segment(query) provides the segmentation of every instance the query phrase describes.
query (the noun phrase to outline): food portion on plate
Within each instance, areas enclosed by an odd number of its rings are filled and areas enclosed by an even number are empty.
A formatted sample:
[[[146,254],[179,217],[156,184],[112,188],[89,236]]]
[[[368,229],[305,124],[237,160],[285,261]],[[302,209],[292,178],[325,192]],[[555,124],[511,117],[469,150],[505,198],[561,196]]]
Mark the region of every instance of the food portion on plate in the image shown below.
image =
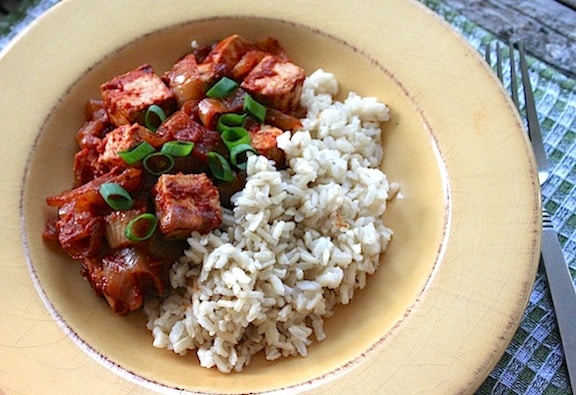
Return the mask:
[[[105,298],[114,313],[124,315],[143,307],[156,345],[182,355],[194,349],[202,366],[226,372],[241,371],[260,350],[270,360],[293,355],[306,356],[313,339],[324,340],[323,320],[332,315],[336,305],[349,303],[357,289],[364,288],[368,276],[376,270],[392,234],[381,219],[395,188],[380,169],[382,157],[381,123],[389,119],[388,108],[376,99],[349,92],[343,101],[335,100],[339,89],[335,76],[320,69],[307,76],[273,37],[255,43],[235,34],[208,46],[197,46],[161,75],[147,63],[110,79],[100,86],[101,98],[87,100],[86,121],[75,134],[79,147],[74,159],[74,188],[47,198],[47,204],[58,209],[57,215],[47,220],[43,238],[56,241],[70,257],[81,262],[81,274],[88,280],[97,295]]]

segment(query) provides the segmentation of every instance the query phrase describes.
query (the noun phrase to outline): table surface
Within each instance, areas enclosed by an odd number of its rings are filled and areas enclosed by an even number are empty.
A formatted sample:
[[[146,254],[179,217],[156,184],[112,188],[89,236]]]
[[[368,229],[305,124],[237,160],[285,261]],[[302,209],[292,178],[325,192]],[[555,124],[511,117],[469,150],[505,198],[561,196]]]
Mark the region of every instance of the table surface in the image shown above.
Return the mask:
[[[530,73],[543,132],[546,152],[552,167],[551,177],[542,188],[543,203],[552,216],[553,224],[558,231],[564,254],[574,280],[576,276],[576,41],[576,0],[419,0],[445,20],[475,48],[481,52],[488,42],[497,41],[504,45],[511,39],[524,41],[529,55]],[[556,321],[544,272],[540,268],[522,321],[512,341],[495,368],[476,392],[478,394],[571,394]],[[0,0],[0,50],[6,46],[20,30],[52,6],[58,0]]]
[[[528,52],[572,78],[576,78],[576,0],[442,0],[446,5],[500,38],[506,40],[522,40],[526,45]]]

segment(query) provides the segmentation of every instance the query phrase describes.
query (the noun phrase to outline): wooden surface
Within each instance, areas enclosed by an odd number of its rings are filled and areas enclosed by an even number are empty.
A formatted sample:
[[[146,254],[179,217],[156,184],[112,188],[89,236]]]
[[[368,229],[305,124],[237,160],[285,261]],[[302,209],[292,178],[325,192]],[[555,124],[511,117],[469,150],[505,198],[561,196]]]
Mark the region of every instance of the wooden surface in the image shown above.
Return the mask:
[[[553,66],[571,77],[576,78],[576,0],[440,0],[479,25],[505,40],[523,40],[528,52]]]

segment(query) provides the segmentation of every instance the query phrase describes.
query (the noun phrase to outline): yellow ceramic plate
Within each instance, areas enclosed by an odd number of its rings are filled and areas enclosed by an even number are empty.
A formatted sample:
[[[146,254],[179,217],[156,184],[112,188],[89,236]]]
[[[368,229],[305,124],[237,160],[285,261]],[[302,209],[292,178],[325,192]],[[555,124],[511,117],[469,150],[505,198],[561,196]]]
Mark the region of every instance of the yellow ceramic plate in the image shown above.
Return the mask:
[[[446,393],[471,392],[477,388],[500,357],[516,329],[531,290],[539,249],[539,194],[532,155],[518,117],[506,95],[478,55],[434,15],[418,3],[401,0],[355,2],[344,0],[306,1],[247,1],[134,0],[112,1],[73,0],[60,2],[5,51],[0,59],[1,156],[0,319],[0,393],[140,393],[145,390],[239,393],[310,391],[316,393]],[[378,97],[390,106],[392,119],[385,127],[385,158],[383,166],[390,179],[401,184],[401,192],[386,214],[387,223],[396,233],[378,271],[350,305],[340,308],[327,324],[328,339],[311,347],[309,358],[289,358],[270,363],[259,357],[243,373],[227,375],[200,368],[194,356],[179,357],[168,351],[154,348],[142,314],[116,318],[79,275],[79,264],[66,258],[58,249],[40,239],[44,221],[52,212],[45,205],[44,198],[70,187],[74,132],[82,123],[84,100],[97,95],[99,83],[147,61],[160,73],[188,50],[191,39],[206,43],[236,32],[255,39],[271,36],[278,38],[295,60],[310,72],[319,67],[337,74],[343,92],[351,90]]]

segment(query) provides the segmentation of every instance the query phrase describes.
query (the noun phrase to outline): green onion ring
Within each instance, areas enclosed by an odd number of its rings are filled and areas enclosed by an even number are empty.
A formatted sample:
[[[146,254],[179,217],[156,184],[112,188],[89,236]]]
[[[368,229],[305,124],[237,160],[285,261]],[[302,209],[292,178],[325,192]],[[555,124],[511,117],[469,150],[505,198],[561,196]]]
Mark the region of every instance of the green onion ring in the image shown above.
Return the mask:
[[[219,81],[214,84],[206,93],[206,97],[211,98],[224,98],[230,95],[238,86],[237,82],[227,77],[222,77]]]
[[[266,108],[261,104],[254,99],[249,95],[245,95],[244,99],[243,108],[249,114],[260,122],[263,123],[265,119],[266,113]]]
[[[112,209],[117,210],[128,210],[132,208],[133,204],[133,200],[129,193],[120,185],[115,183],[103,183],[99,188],[99,192],[105,201]]]
[[[241,144],[250,144],[251,138],[248,132],[245,128],[239,127],[230,127],[223,131],[221,135],[222,140],[230,152],[234,146]]]
[[[144,120],[146,128],[147,128],[153,132],[155,132],[162,123],[167,117],[164,111],[160,106],[154,104],[149,106],[145,114]]]
[[[259,153],[250,145],[248,144],[238,144],[233,147],[230,152],[230,160],[231,164],[241,170],[245,170],[246,169],[248,157],[250,153],[257,154]],[[246,159],[242,161],[238,161],[239,155],[246,153]]]
[[[242,126],[248,114],[225,113],[224,113],[218,119],[216,127],[216,130],[221,133],[230,127]]]
[[[156,152],[147,156],[143,161],[143,165],[146,171],[154,175],[159,175],[164,174],[170,171],[174,166],[175,162],[172,156],[161,152]]]
[[[143,159],[148,155],[155,152],[155,148],[146,141],[142,141],[142,142],[128,150],[120,151],[117,152],[118,156],[124,160],[129,166],[136,163]]]
[[[129,221],[125,230],[125,235],[128,240],[136,242],[143,241],[149,239],[153,235],[157,228],[158,220],[156,216],[150,213],[144,213]],[[147,229],[145,233],[141,236],[139,235],[137,230],[141,230],[143,229]]]
[[[169,155],[173,157],[184,157],[189,156],[193,149],[195,145],[193,142],[185,141],[170,141],[163,144],[161,149],[161,153]]]
[[[223,156],[216,152],[212,151],[207,154],[208,162],[209,167],[214,177],[222,181],[227,182],[231,182],[233,179],[233,173],[227,160]]]

